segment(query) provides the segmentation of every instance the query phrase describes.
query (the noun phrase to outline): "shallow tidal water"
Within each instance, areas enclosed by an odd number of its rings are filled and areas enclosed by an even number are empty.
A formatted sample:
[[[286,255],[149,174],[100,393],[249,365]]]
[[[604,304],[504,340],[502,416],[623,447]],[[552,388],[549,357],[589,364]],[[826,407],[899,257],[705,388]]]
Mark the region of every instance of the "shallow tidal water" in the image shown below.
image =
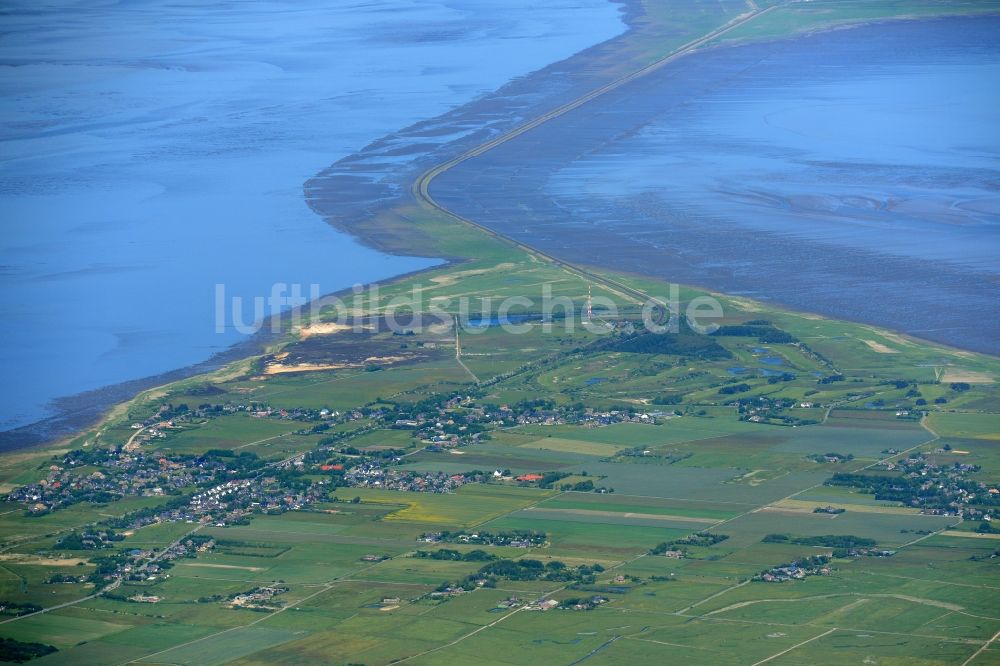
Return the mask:
[[[967,349],[1000,354],[996,301],[1000,288],[1000,16],[880,23],[767,43],[716,48],[694,53],[454,168],[434,181],[431,194],[455,211],[563,258],[759,298],[834,317],[876,324]]]
[[[562,0],[452,3],[447,0],[391,0],[334,2],[176,3],[160,0],[129,2],[5,2],[4,33],[0,38],[0,200],[0,307],[5,312],[0,363],[9,379],[0,384],[0,430],[21,426],[51,414],[51,399],[156,374],[204,360],[244,338],[228,316],[224,333],[216,333],[215,284],[225,284],[227,296],[267,297],[274,283],[318,284],[323,294],[430,266],[438,260],[388,256],[365,247],[324,223],[304,202],[302,183],[327,165],[390,132],[469,101],[527,73],[622,32],[619,7],[605,0]],[[248,305],[242,319],[250,324],[254,310]]]

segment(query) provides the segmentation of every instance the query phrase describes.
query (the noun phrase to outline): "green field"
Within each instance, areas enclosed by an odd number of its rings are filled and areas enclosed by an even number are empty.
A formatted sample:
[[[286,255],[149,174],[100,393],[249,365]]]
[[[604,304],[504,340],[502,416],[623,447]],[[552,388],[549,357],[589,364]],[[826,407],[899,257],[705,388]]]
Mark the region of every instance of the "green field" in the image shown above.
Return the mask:
[[[482,524],[496,517],[538,502],[551,495],[553,491],[540,491],[529,488],[507,487],[483,487],[467,486],[460,489],[454,496],[422,493],[401,493],[390,491],[363,489],[351,489],[348,493],[361,498],[362,503],[394,507],[384,520],[430,525],[455,525],[469,527]]]
[[[767,343],[733,333],[714,337],[721,357],[630,346],[641,334],[639,293],[666,294],[667,284],[643,277],[573,269],[408,202],[365,223],[384,250],[451,258],[447,264],[391,283],[351,316],[372,322],[393,298],[420,289],[448,313],[435,325],[406,335],[290,334],[258,357],[142,393],[94,428],[45,449],[0,454],[0,492],[36,489],[0,509],[0,637],[58,649],[32,664],[396,664],[533,664],[879,665],[1000,663],[1000,518],[1000,359],[945,348],[866,325],[826,319],[718,293],[729,325],[765,320],[793,339]],[[646,12],[614,52],[596,56],[608,75],[623,76],[747,12],[750,6],[775,8],[704,46],[763,39],[896,17],[1000,11],[1000,3],[927,0],[708,1],[639,0],[633,9]],[[577,318],[547,330],[539,314],[519,336],[492,326],[458,333],[450,325],[459,300],[532,295],[544,284],[582,310],[589,292],[620,307],[609,336],[588,332]],[[212,496],[229,480],[253,481],[232,493],[250,497],[239,515],[196,514],[191,495]],[[50,510],[34,496],[89,484],[103,492]],[[132,565],[97,584],[88,579],[117,556],[157,565],[157,571]],[[772,571],[819,556],[824,567],[775,583]],[[195,535],[212,543],[171,560],[160,555]],[[62,538],[113,527],[114,539],[95,545]],[[129,486],[120,471],[140,458],[147,462],[140,484]],[[752,370],[764,355],[781,358],[782,378]],[[165,436],[131,441],[136,420],[156,425]],[[265,587],[280,591],[256,609],[239,601]],[[859,551],[828,545],[854,537],[876,545]],[[865,483],[834,485],[837,474],[863,474]],[[959,486],[924,481],[939,474],[962,479]],[[945,498],[928,510],[919,502],[940,490]],[[156,520],[131,522],[136,512],[156,509]],[[205,404],[195,417],[171,410]],[[537,609],[546,600],[566,603],[566,608]],[[682,302],[704,293],[685,286]],[[17,608],[46,610],[16,618]]]

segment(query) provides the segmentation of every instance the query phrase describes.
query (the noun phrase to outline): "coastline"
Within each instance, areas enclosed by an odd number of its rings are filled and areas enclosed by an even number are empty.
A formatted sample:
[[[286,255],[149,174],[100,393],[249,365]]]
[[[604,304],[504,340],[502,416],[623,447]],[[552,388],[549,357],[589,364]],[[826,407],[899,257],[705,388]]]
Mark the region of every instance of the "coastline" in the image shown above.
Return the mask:
[[[261,330],[248,338],[229,347],[198,363],[155,375],[136,379],[58,398],[52,402],[55,414],[30,424],[0,432],[0,455],[21,450],[56,446],[71,441],[85,431],[101,425],[116,408],[129,403],[140,395],[183,380],[220,371],[232,365],[259,357],[271,346],[286,340],[288,333],[284,325],[276,332],[269,331],[267,325],[262,325]],[[393,285],[431,271],[446,269],[461,264],[464,260],[457,258],[439,257],[443,261],[431,267],[399,274],[378,283],[384,286]],[[350,286],[322,296],[319,301],[335,297],[345,298],[353,292]],[[291,318],[292,310],[281,312],[278,317],[283,323]]]
[[[587,113],[568,114],[545,131],[493,151],[479,151],[464,165],[434,183],[433,195],[449,211],[571,264],[598,266],[609,272],[630,272],[766,302],[772,307],[814,312],[824,317],[894,329],[906,321],[905,334],[940,345],[996,356],[997,343],[992,331],[988,286],[996,280],[991,268],[953,263],[951,259],[904,253],[889,254],[870,242],[833,244],[819,232],[800,248],[800,235],[774,227],[743,224],[741,218],[690,212],[694,204],[679,198],[673,215],[672,199],[659,200],[654,193],[610,194],[605,198],[583,194],[559,198],[538,188],[558,169],[567,169],[581,153],[605,168],[617,150],[626,156],[631,146],[612,143],[617,136],[625,136],[661,108],[683,108],[693,91],[709,85],[698,75],[706,73],[723,80],[737,59],[717,48],[695,63],[653,73],[653,82],[615,93]],[[953,26],[949,35],[974,21],[969,16],[894,22],[903,32],[894,32],[896,41],[938,23]],[[763,59],[788,52],[801,58],[811,36],[791,40],[797,49],[779,50],[772,41],[752,46],[746,57]],[[872,281],[871,299],[859,298],[855,275],[868,275]],[[517,155],[531,148],[540,156],[529,165],[517,162]],[[867,43],[879,21],[857,25]],[[582,169],[579,183],[569,178],[569,187],[602,177]],[[612,178],[627,179],[633,172],[623,166]],[[967,312],[978,312],[979,322],[968,321]],[[564,214],[567,209],[581,211],[577,217]],[[936,279],[923,281],[928,269]],[[693,71],[683,81],[681,71]],[[681,152],[692,147],[680,142]],[[684,190],[683,179],[674,189]]]
[[[0,435],[0,448],[32,446],[69,434],[96,422],[109,407],[151,387],[215,369],[234,360],[258,353],[274,340],[259,335],[247,340],[205,346],[204,352],[208,358],[200,358],[197,354],[181,357],[176,364],[163,363],[146,371],[145,376],[119,381],[109,374],[107,383],[83,391],[59,393],[44,407],[38,401],[38,409],[10,419],[5,430]],[[554,12],[565,11],[562,5],[553,3],[551,11],[534,16],[524,22],[529,35],[543,29],[538,35],[549,40],[539,43],[539,51],[517,59],[507,68],[471,66],[468,86],[471,91],[478,85],[494,86],[509,80],[509,73],[520,74],[545,65],[556,56],[561,58],[608,35],[627,28],[617,20],[620,3],[610,0],[598,14],[611,20],[601,21],[602,29],[578,29],[580,21],[593,14],[578,12],[566,23],[564,14],[555,14],[561,27],[555,32],[549,31],[549,18]],[[377,281],[382,285],[408,278],[417,262],[403,262],[387,257],[392,263],[383,274],[370,270],[344,280],[323,280],[324,285],[347,289],[352,283]],[[330,235],[329,228],[316,225],[311,213],[298,194],[303,178],[329,160],[329,150],[320,162],[311,161],[307,170],[296,176],[293,188],[287,190],[303,210],[311,228]],[[471,97],[456,84],[457,97],[449,95],[435,102],[429,115],[439,113],[450,104],[462,104]],[[366,136],[365,141],[397,126],[393,121],[376,126],[378,131]],[[387,116],[391,119],[402,116],[408,123],[422,116],[409,112]],[[305,279],[281,273],[285,281],[306,283]],[[357,148],[357,144],[335,154],[342,155]],[[71,381],[57,386],[75,390]],[[352,235],[349,243],[357,249],[357,237]],[[448,258],[435,254],[429,256],[435,261]],[[514,31],[509,37],[519,39],[525,37]],[[437,80],[435,72],[429,72],[432,82]],[[100,382],[76,385],[91,387]],[[334,98],[334,108],[343,101]],[[594,5],[604,5],[606,0],[600,0]],[[25,416],[37,419],[27,423]],[[338,290],[323,296],[337,295]],[[117,376],[129,377],[127,372]],[[497,71],[504,75],[498,79]]]
[[[231,363],[252,358],[282,338],[258,335],[214,355],[203,362],[151,377],[134,380],[56,400],[60,413],[39,422],[0,433],[0,453],[68,441],[72,435],[102,422],[111,409],[150,389],[221,368]],[[433,252],[438,240],[415,221],[413,207],[421,203],[408,188],[389,201],[381,197],[378,207],[364,206],[363,210],[333,211],[317,198],[320,191],[338,171],[334,168],[357,157],[353,154],[304,184],[307,201],[312,209],[334,227],[350,234],[364,245],[391,254],[403,256],[435,256],[444,259],[444,264],[393,277],[380,284],[395,284],[417,276],[471,262],[474,258]],[[643,16],[639,0],[625,0],[623,14],[629,28],[625,33],[507,84],[496,92],[475,100],[448,113],[443,118],[451,118],[471,108],[474,116],[478,107],[489,107],[500,98],[518,96],[523,88],[539,87],[539,81],[554,75],[567,76],[567,69],[590,70],[537,105],[542,109],[554,106],[579,87],[593,82],[592,61],[607,58],[616,48],[628,50],[636,46],[628,39],[635,39]],[[407,163],[402,171],[390,174],[379,183],[391,190],[408,181],[415,183],[414,172],[427,173],[442,152],[460,155],[481,145],[483,136],[500,136],[518,126],[517,118],[502,119],[455,141],[449,141]],[[898,17],[816,28],[815,32],[849,29],[883,22],[914,20],[909,17]],[[875,326],[920,343],[948,349],[948,344],[925,340],[911,334]],[[487,229],[501,240],[543,256],[545,252]],[[439,118],[418,123],[391,136],[396,137],[409,131],[418,134]],[[753,299],[765,308],[792,313],[798,312],[784,305]],[[386,149],[379,140],[359,152]],[[713,44],[710,39],[704,48],[732,47],[735,43]],[[597,266],[599,271],[630,275],[623,271]],[[787,39],[795,39],[809,33],[790,34]],[[349,293],[348,288],[322,298]],[[981,352],[970,352],[992,358],[997,357]],[[952,348],[956,352],[971,353],[959,348]],[[940,18],[920,16],[917,20]],[[866,322],[853,322],[861,325],[873,326]],[[617,73],[604,71],[604,77]],[[638,272],[635,277],[648,277]],[[53,437],[55,431],[64,433]]]

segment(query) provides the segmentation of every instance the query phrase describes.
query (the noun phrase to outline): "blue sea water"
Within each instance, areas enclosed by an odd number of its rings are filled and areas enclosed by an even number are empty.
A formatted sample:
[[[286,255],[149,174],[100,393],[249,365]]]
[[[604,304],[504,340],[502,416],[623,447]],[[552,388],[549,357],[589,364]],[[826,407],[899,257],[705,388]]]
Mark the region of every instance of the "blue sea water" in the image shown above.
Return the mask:
[[[430,266],[438,260],[392,257],[367,248],[324,224],[304,203],[301,184],[320,169],[393,130],[436,115],[624,30],[618,6],[605,0],[510,0],[503,2],[428,0],[215,2],[16,0],[5,2],[0,49],[0,209],[4,232],[0,242],[0,306],[5,314],[0,359],[6,378],[0,389],[0,431],[46,417],[53,398],[159,373],[200,361],[242,339],[232,325],[216,333],[215,284],[225,284],[228,296],[268,296],[274,283],[317,284],[324,293]]]

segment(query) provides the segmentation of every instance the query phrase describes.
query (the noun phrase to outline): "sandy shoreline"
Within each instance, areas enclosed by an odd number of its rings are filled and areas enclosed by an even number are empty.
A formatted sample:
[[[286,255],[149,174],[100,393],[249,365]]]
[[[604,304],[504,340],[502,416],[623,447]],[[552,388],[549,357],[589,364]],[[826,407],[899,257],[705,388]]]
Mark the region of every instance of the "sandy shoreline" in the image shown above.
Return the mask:
[[[368,246],[390,254],[405,256],[441,256],[433,250],[433,239],[401,233],[391,225],[406,221],[405,207],[414,205],[408,186],[432,165],[441,163],[515,127],[527,118],[536,117],[648,63],[640,47],[653,36],[642,32],[645,25],[638,0],[622,0],[623,19],[630,28],[622,35],[591,47],[563,61],[548,66],[439,117],[423,121],[370,144],[356,154],[335,163],[304,184],[306,202],[323,220]],[[65,439],[99,422],[113,405],[119,404],[148,389],[217,369],[232,362],[256,355],[279,338],[261,333],[200,363],[157,375],[54,400],[56,414],[38,422],[0,433],[0,452],[33,447]],[[457,139],[412,150],[412,160],[384,171],[358,166],[360,157],[370,158],[400,149],[400,139],[427,146],[428,136],[454,136],[456,124],[477,127]],[[446,263],[427,269],[395,276],[385,282],[392,283],[463,262],[463,257],[445,257]],[[839,30],[887,21],[883,19],[828,27],[820,31]],[[528,110],[522,104],[528,94],[535,100]],[[732,47],[737,44],[727,43],[709,48]],[[331,295],[349,294],[348,288]],[[385,218],[391,222],[386,233]],[[801,33],[788,38],[802,38]]]
[[[235,192],[258,195],[257,178],[275,190],[260,195],[267,205],[256,206],[233,232],[249,231],[243,250],[279,251],[268,273],[230,269],[210,258],[193,260],[183,285],[186,292],[203,298],[220,275],[247,294],[265,291],[271,275],[287,283],[312,284],[323,274],[327,292],[356,283],[389,282],[430,263],[381,255],[358,265],[372,254],[352,237],[333,234],[355,250],[328,268],[330,247],[314,241],[290,247],[288,240],[332,238],[330,228],[318,224],[299,194],[305,176],[388,132],[466,102],[478,95],[625,30],[617,0],[589,0],[579,5],[556,3],[531,9],[530,17],[504,20],[505,10],[484,5],[462,11],[437,2],[415,7],[403,17],[385,12],[397,4],[302,8],[312,19],[247,63],[234,43],[257,47],[255,28],[265,27],[271,7],[243,7],[214,36],[235,35],[214,52],[211,72],[233,72],[234,89],[204,87],[199,67],[178,68],[178,84],[170,93],[194,100],[213,99],[218,105],[239,104],[240,114],[220,114],[221,138],[228,148],[267,156],[267,160],[238,159],[228,180],[245,184],[211,190],[212,203],[235,207],[259,201],[252,196],[222,201]],[[20,326],[7,352],[20,360],[17,369],[28,374],[43,367],[30,392],[14,393],[0,436],[0,446],[24,446],[69,434],[100,416],[106,407],[147,388],[217,367],[220,363],[254,353],[253,347],[234,353],[225,348],[235,339],[213,336],[210,319],[198,328],[198,312],[186,306],[171,316],[164,307],[156,309],[158,320],[144,322],[149,332],[180,331],[170,343],[132,327],[127,300],[100,315],[100,335],[128,333],[109,342],[118,344],[115,362],[88,370],[84,362],[101,357],[94,333],[78,346],[71,334],[53,338],[52,352],[37,363],[31,356],[44,351],[28,337],[29,326]],[[193,133],[172,130],[192,105],[154,115],[171,136],[168,167],[141,172],[152,181],[179,176],[186,187],[172,190],[171,205],[190,205],[206,183],[191,185],[183,162],[206,147],[198,132],[215,131],[200,118]],[[146,15],[133,28],[153,34],[166,29],[166,41],[151,51],[145,45],[122,49],[123,56],[135,53],[145,78],[128,75],[136,87],[157,76],[158,63],[179,57],[197,61],[202,51],[189,50],[170,27],[200,9],[170,5],[162,15]],[[292,101],[282,94],[274,103],[290,105],[279,115],[252,90],[258,75],[296,86]],[[323,53],[340,54],[369,39],[388,48],[364,54],[357,67],[325,69],[338,59],[323,59]],[[88,39],[88,23],[79,31],[69,31],[43,53],[62,58],[88,57],[73,40]],[[311,41],[329,25],[334,26],[315,53],[294,53],[295,67],[268,69],[266,60],[282,61],[291,45]],[[173,259],[166,250],[140,257],[153,270],[168,271]],[[432,31],[421,37],[421,20],[428,29],[446,19],[448,34]],[[104,281],[127,292],[130,280],[115,281],[109,269]],[[211,44],[214,35],[193,30],[190,39]],[[114,79],[94,85],[95,91],[114,90],[120,83]],[[105,172],[110,188],[131,176]],[[18,19],[30,29],[37,27],[34,11]],[[113,105],[111,110],[127,117],[133,105]],[[206,204],[194,218],[209,220],[213,211]],[[94,241],[94,248],[114,247],[113,231],[106,242]],[[253,126],[250,142],[234,129]],[[403,150],[390,158],[396,163],[412,158]],[[119,138],[117,116],[111,119],[112,138]],[[494,60],[469,57],[471,52],[493,54]],[[213,145],[209,159],[229,154]],[[82,315],[76,325],[84,330],[91,320]],[[478,26],[492,24],[488,34],[477,35]],[[329,118],[343,118],[342,127],[330,126]],[[218,237],[223,238],[225,222],[220,219]],[[148,363],[126,363],[127,355]],[[87,312],[87,303],[76,298],[80,310]],[[287,170],[292,161],[306,168]],[[139,205],[134,214],[146,218]],[[217,351],[228,356],[207,358]],[[26,124],[23,135],[34,136]],[[261,249],[264,239],[275,243]],[[429,258],[448,256],[436,251]]]
[[[48,445],[63,444],[83,431],[100,423],[114,406],[130,401],[143,392],[178,381],[218,370],[231,363],[260,355],[271,345],[284,338],[285,333],[271,333],[265,325],[261,331],[245,340],[237,343],[201,362],[159,374],[127,381],[72,395],[58,398],[52,402],[55,414],[30,424],[0,432],[0,454]],[[404,273],[392,277],[379,284],[390,284],[406,280],[431,270],[438,270],[456,265],[459,260],[452,258],[442,258],[443,262],[430,268]],[[350,287],[320,297],[320,301],[333,297],[345,298],[354,293]],[[281,314],[282,324],[279,331],[290,330],[291,311]]]
[[[267,345],[276,342],[277,338],[260,333],[201,362],[156,375],[127,381],[55,399],[52,403],[53,415],[33,423],[0,432],[0,452],[29,448],[65,440],[98,423],[112,406],[124,402],[149,389],[218,369],[229,363],[260,354]],[[385,202],[394,185],[388,182],[377,190],[364,178],[353,178],[339,184],[340,212],[334,212],[323,206],[316,205],[310,193],[329,168],[304,184],[307,203],[323,220],[369,247],[396,256],[432,256],[444,261],[429,269],[402,273],[388,278],[380,284],[391,284],[431,270],[437,270],[464,262],[465,257],[450,257],[435,251],[430,239],[418,239],[396,233],[387,234],[385,228],[372,220],[391,207],[386,205],[372,206],[372,200]],[[604,50],[631,34],[631,27],[641,16],[641,3],[637,0],[608,0],[622,6],[622,20],[629,28],[622,35],[584,50],[565,60],[508,83],[492,95],[520,97],[543,85],[534,81],[542,72],[547,77],[553,75],[555,67],[584,69],[574,62],[580,55]],[[435,133],[430,127],[437,118],[415,124],[376,142],[334,164],[351,163],[374,149],[395,152],[400,147],[388,139],[413,131],[420,135],[419,144]],[[519,116],[496,118],[496,109],[491,107],[480,119],[483,126],[470,137],[476,142],[480,135],[498,132],[517,121]],[[426,161],[435,157],[417,150],[394,181],[403,183],[402,191],[408,191],[407,182],[421,172]],[[482,110],[483,100],[492,97],[488,95],[451,110],[442,117],[456,116],[469,107]],[[320,297],[343,296],[351,293],[349,287]],[[449,141],[434,146],[450,148],[453,142]],[[454,130],[446,129],[443,136],[450,136]],[[585,81],[576,85],[587,86]]]

